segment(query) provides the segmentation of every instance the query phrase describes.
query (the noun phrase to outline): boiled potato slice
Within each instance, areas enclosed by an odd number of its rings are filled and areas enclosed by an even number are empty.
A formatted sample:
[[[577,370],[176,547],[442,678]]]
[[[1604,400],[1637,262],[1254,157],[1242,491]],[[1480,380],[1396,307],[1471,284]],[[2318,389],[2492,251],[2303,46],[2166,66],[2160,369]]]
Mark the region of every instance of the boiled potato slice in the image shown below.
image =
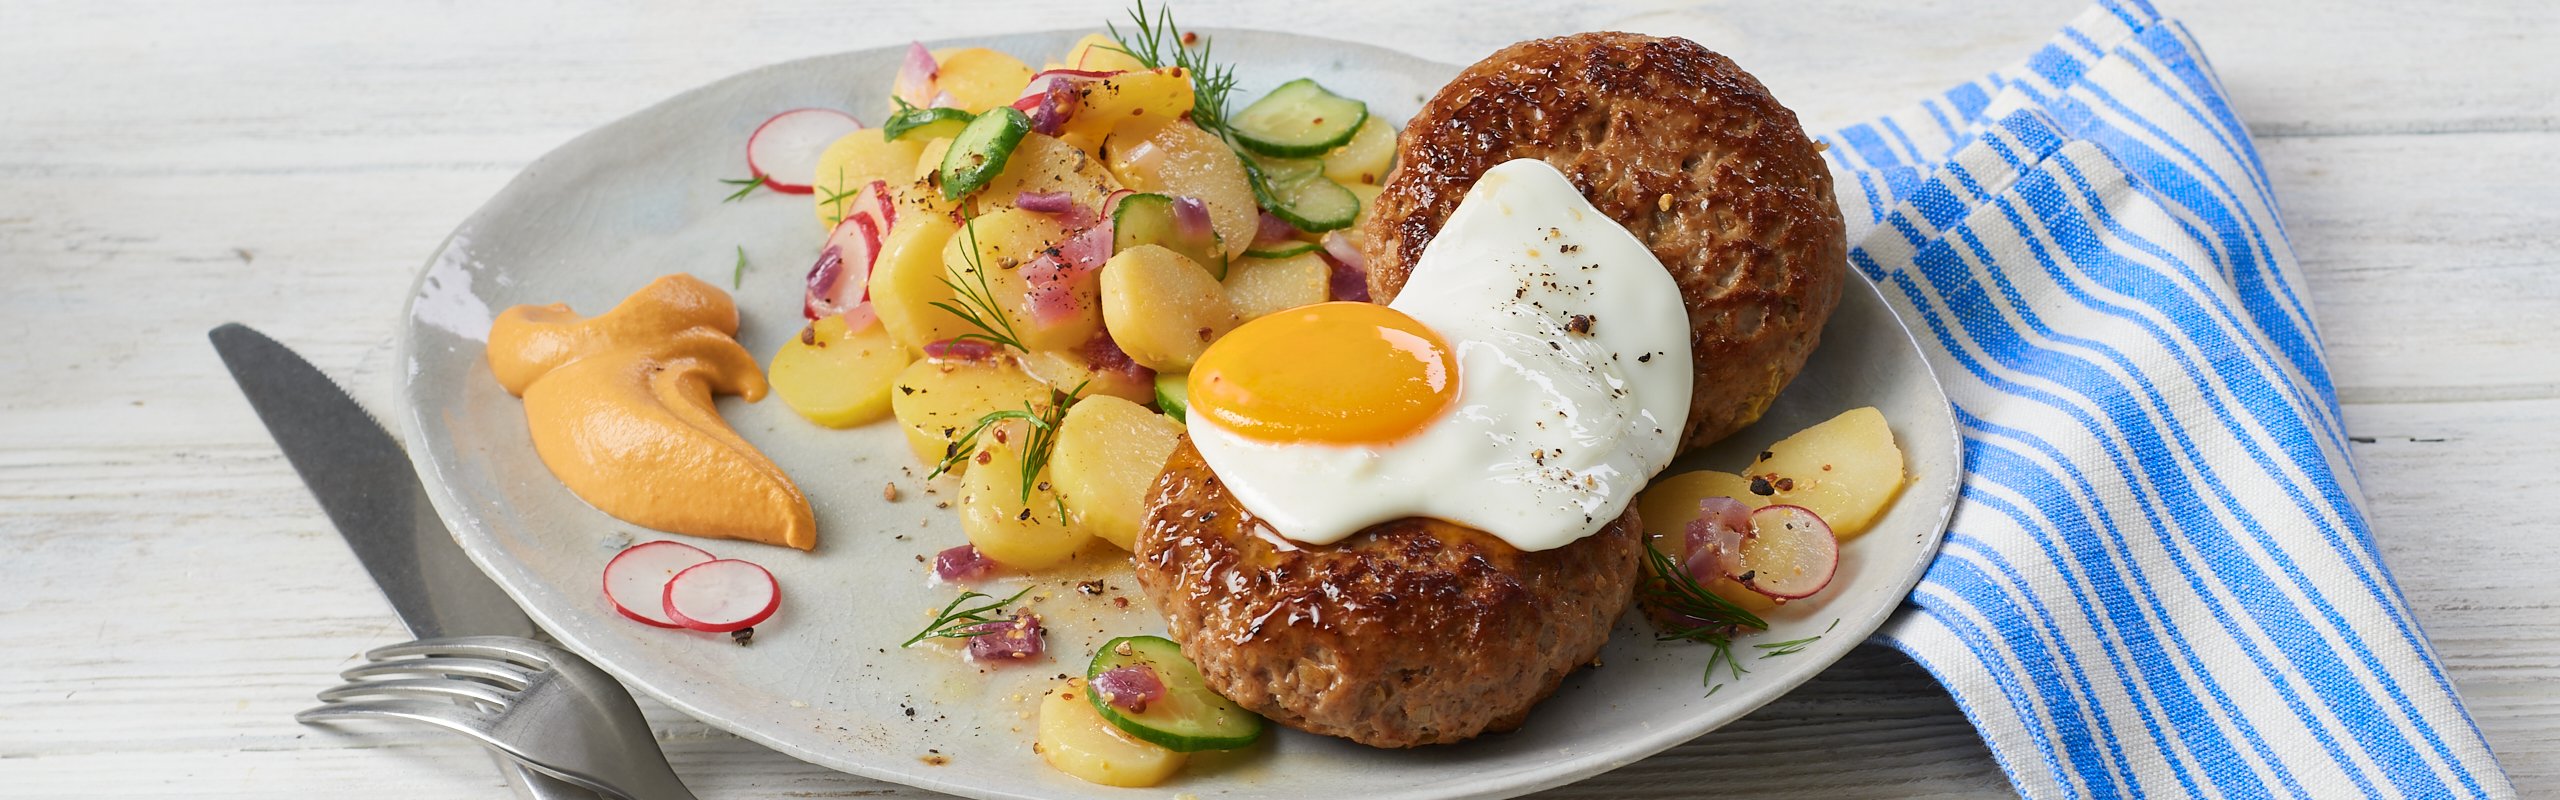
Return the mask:
[[[1748,480],[1739,475],[1713,471],[1696,471],[1659,477],[1638,498],[1638,515],[1648,542],[1658,551],[1679,561],[1686,555],[1686,526],[1700,516],[1699,500],[1709,497],[1730,497],[1754,509],[1770,504],[1768,499],[1750,493]],[[1778,602],[1729,579],[1719,578],[1703,585],[1709,592],[1756,614],[1768,612],[1778,607]]]
[[[1061,392],[1072,392],[1078,397],[1111,396],[1139,402],[1151,401],[1154,393],[1152,373],[1148,371],[1098,370],[1093,367],[1084,353],[1076,350],[1063,351],[1043,350],[1025,354],[1019,358],[1022,369],[1035,378]]]
[[[1062,422],[1050,465],[1059,494],[1067,506],[1069,515],[1097,536],[1125,550],[1131,550],[1147,511],[1147,494],[1182,435],[1182,426],[1134,402],[1109,395],[1083,400],[1071,408]]]
[[[774,391],[793,411],[820,425],[837,429],[865,424],[889,417],[891,384],[911,361],[906,350],[895,342],[881,324],[873,320],[858,330],[850,330],[843,315],[822,318],[805,327],[801,334],[787,341],[772,359],[768,374]]]
[[[1321,157],[1325,176],[1346,186],[1382,185],[1391,166],[1397,140],[1397,133],[1392,126],[1373,115],[1356,131],[1351,140]]]
[[[968,322],[933,304],[951,302],[955,296],[947,283],[943,254],[958,225],[942,215],[901,220],[884,240],[868,279],[871,301],[889,337],[911,354],[921,354],[924,343],[949,339],[976,330]]]
[[[1114,255],[1101,270],[1102,315],[1110,335],[1135,362],[1159,371],[1185,372],[1210,343],[1243,322],[1220,283],[1190,259],[1158,245],[1144,245]]]
[[[1155,126],[1123,125],[1105,141],[1104,150],[1111,171],[1130,190],[1199,198],[1208,209],[1213,227],[1225,244],[1230,258],[1241,257],[1259,228],[1259,208],[1241,160],[1224,140],[1189,123],[1176,121]]]
[[[908,187],[925,144],[911,139],[887,142],[879,128],[867,128],[843,136],[822,152],[812,183],[816,214],[826,230],[833,230],[852,201],[846,190],[865,186],[875,180],[885,181],[892,187]]]
[[[913,179],[933,190],[934,195],[939,196],[938,178],[941,164],[955,139],[951,137],[942,137],[923,142],[912,175]]]
[[[935,83],[937,90],[951,93],[961,108],[973,113],[982,113],[997,106],[1008,105],[1021,95],[1035,72],[1013,56],[986,48],[970,47],[934,53],[939,68]]]
[[[1772,446],[1746,471],[1749,476],[1766,480],[1774,491],[1767,502],[1802,506],[1816,512],[1843,542],[1862,534],[1897,495],[1904,482],[1903,456],[1882,413],[1871,406],[1852,410],[1801,431]]]
[[[1147,130],[1180,117],[1193,109],[1195,102],[1194,86],[1188,75],[1175,68],[1126,72],[1089,83],[1084,88],[1076,114],[1068,119],[1062,131],[1064,138],[1081,143],[1098,142],[1118,129]]]
[[[1092,281],[1059,289],[1080,294],[1072,313],[1043,320],[1032,314],[1032,288],[1021,269],[1045,250],[1064,239],[1067,233],[1053,216],[1011,208],[995,208],[970,220],[946,245],[943,264],[950,280],[969,291],[979,291],[982,267],[984,300],[992,302],[1008,321],[1024,348],[1032,351],[1080,347],[1103,327]],[[965,306],[984,313],[973,301]]]
[[[1091,705],[1084,679],[1069,679],[1045,696],[1040,708],[1034,749],[1054,768],[1088,782],[1117,787],[1146,787],[1160,784],[1183,768],[1188,755],[1131,737],[1106,721]]]
[[[1030,476],[1027,491],[1024,470],[1025,453],[1031,443],[1027,421],[1011,420],[989,428],[977,438],[978,455],[962,478],[959,508],[963,530],[972,545],[997,562],[1016,569],[1035,570],[1068,560],[1092,537],[1069,517],[1055,490],[1049,469],[1042,468]]]
[[[1061,62],[1069,68],[1086,71],[1129,71],[1146,69],[1146,65],[1127,53],[1116,40],[1102,33],[1090,33],[1078,40]]]
[[[997,410],[1022,408],[1026,403],[1046,404],[1052,395],[1047,387],[1025,374],[1008,360],[994,359],[980,361],[927,359],[913,362],[898,374],[889,402],[917,458],[928,467],[940,463],[949,452],[953,441],[966,434],[982,416]]]
[[[1020,194],[1027,192],[1066,192],[1080,207],[1099,211],[1107,195],[1119,185],[1099,161],[1061,139],[1036,133],[1026,134],[1006,161],[1004,170],[970,200],[981,213],[992,208],[1013,206]]]
[[[1248,320],[1287,309],[1323,302],[1329,300],[1331,268],[1322,257],[1312,252],[1279,259],[1244,258],[1232,263],[1223,285],[1226,295],[1241,317]]]

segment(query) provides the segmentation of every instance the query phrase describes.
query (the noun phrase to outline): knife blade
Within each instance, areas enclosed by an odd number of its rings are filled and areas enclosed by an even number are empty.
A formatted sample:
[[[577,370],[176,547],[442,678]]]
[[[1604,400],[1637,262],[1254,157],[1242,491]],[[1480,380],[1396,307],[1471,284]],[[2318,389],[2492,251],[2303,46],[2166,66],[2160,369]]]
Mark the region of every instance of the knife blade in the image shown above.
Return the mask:
[[[540,632],[528,616],[465,556],[432,506],[412,463],[399,443],[337,384],[296,353],[253,329],[233,322],[213,329],[208,337],[270,434],[411,633],[419,638],[488,634],[534,637]],[[599,795],[500,759],[501,770],[523,797],[539,800],[595,800]]]

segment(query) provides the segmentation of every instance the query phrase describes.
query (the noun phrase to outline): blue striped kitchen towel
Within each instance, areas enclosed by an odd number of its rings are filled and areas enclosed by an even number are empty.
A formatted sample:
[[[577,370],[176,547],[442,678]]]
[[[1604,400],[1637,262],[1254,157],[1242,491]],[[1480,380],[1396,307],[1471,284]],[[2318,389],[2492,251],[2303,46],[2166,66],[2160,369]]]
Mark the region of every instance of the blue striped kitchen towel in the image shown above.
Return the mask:
[[[1968,470],[1945,547],[1904,609],[1877,637],[1913,656],[1946,685],[2025,797],[2502,797],[2514,795],[2379,557],[2368,528],[2317,328],[2263,167],[2208,64],[2182,27],[2134,0],[2094,8],[2024,62],[1887,117],[1826,134],[1853,246],[1852,265],[1876,281],[1928,351],[1962,426]]]

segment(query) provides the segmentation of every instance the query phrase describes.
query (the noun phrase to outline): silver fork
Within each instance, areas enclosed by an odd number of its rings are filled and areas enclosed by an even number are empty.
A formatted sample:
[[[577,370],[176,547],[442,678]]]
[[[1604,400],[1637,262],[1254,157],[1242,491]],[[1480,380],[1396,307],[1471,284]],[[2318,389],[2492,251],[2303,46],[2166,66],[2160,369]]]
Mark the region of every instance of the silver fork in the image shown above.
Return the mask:
[[[535,770],[610,796],[633,800],[696,800],[670,767],[629,694],[617,681],[572,652],[536,641],[511,636],[468,636],[423,640],[378,648],[366,653],[367,663],[342,671],[346,683],[318,693],[323,705],[296,714],[298,722],[319,723],[361,719],[398,719],[423,723],[464,734]]]

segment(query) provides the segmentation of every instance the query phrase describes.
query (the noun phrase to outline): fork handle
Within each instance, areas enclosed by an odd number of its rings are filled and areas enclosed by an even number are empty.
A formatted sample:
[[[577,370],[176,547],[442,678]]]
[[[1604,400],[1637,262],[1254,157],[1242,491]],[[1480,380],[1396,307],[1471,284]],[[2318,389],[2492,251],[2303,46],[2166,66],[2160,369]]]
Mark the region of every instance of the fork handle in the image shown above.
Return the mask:
[[[537,772],[493,751],[490,755],[496,763],[502,776],[520,800],[612,800],[607,796]]]

